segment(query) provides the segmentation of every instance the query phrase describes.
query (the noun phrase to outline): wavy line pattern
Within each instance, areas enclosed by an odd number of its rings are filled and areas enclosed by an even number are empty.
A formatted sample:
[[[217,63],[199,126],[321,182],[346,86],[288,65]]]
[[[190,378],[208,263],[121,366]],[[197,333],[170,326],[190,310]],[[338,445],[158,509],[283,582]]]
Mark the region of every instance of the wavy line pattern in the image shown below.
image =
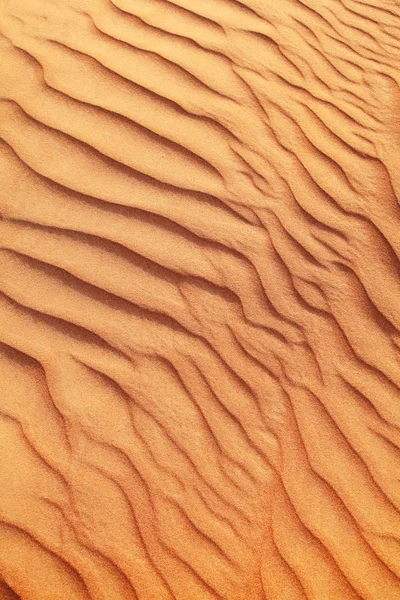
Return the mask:
[[[394,0],[198,0],[34,0],[0,0],[0,599],[13,600],[400,600],[400,268],[400,168],[400,8]]]

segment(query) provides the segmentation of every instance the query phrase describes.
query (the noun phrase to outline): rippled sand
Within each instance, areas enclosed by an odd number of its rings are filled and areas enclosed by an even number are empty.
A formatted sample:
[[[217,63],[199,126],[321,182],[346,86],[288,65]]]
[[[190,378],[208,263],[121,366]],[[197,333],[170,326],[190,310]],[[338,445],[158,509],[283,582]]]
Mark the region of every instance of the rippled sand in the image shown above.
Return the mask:
[[[400,3],[389,0],[0,0],[0,600],[400,600],[400,208]]]

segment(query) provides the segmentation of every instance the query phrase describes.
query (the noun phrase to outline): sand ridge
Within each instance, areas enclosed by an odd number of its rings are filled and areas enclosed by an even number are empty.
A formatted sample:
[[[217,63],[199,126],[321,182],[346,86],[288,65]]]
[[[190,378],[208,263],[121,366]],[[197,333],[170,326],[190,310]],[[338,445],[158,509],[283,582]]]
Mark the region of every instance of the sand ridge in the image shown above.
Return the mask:
[[[0,0],[0,598],[30,600],[391,600],[400,598],[399,394],[400,380],[399,178],[400,114],[400,8],[394,0],[112,0]]]

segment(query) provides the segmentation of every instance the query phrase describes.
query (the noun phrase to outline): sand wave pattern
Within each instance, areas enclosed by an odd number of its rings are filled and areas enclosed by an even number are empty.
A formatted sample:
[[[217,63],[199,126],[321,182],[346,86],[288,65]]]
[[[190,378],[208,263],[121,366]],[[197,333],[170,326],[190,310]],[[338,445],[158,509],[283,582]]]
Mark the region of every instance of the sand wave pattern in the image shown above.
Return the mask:
[[[0,599],[13,600],[400,600],[400,209],[400,4],[387,0],[0,0]]]

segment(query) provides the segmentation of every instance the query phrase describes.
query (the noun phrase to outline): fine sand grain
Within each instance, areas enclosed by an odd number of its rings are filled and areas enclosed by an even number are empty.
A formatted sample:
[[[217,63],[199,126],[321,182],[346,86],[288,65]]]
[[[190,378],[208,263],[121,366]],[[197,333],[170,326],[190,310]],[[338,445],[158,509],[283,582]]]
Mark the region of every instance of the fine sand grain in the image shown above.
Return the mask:
[[[396,0],[0,0],[0,600],[400,600],[400,3]]]

